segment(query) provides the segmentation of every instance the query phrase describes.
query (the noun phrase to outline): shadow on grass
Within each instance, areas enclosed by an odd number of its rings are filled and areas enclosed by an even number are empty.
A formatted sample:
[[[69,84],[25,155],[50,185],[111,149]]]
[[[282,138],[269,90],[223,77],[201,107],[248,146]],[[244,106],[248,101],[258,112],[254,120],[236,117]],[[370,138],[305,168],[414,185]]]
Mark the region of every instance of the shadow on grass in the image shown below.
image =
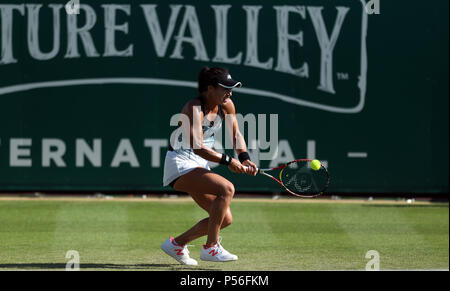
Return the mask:
[[[221,269],[213,268],[204,268],[192,266],[186,266],[178,264],[80,264],[80,270],[86,270],[84,271],[95,270],[124,270],[147,271],[180,271],[184,270],[201,271],[218,271]],[[0,269],[6,269],[10,270],[14,269],[21,270],[65,270],[67,264],[61,263],[16,263],[12,264],[0,264]]]
[[[389,208],[449,208],[449,204],[429,204],[431,205],[417,204],[418,205],[411,204],[403,205],[405,204],[400,205],[388,204],[371,204],[373,205],[367,204],[361,206],[366,207],[373,207],[384,208],[388,207]]]

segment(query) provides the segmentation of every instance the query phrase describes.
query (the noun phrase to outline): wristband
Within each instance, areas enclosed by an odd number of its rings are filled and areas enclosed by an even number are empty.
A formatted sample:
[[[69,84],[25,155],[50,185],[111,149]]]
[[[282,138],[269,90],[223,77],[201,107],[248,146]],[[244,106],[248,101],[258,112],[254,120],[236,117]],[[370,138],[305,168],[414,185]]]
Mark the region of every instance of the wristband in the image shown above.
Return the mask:
[[[241,163],[247,160],[250,160],[250,156],[249,156],[248,152],[243,152],[239,154],[238,157],[238,158]]]
[[[222,157],[220,162],[219,163],[223,165],[227,165],[228,166],[231,162],[232,158],[228,155],[226,154],[222,154]]]

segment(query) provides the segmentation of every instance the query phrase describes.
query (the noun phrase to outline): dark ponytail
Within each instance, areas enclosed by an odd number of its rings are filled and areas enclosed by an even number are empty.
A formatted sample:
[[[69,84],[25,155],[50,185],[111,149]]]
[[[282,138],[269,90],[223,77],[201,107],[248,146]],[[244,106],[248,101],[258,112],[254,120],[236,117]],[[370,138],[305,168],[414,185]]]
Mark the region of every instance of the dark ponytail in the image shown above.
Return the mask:
[[[218,76],[222,75],[226,75],[228,74],[228,70],[221,68],[215,68],[203,67],[200,72],[198,76],[198,93],[201,95],[202,92],[207,91],[209,85],[216,87],[218,84]]]

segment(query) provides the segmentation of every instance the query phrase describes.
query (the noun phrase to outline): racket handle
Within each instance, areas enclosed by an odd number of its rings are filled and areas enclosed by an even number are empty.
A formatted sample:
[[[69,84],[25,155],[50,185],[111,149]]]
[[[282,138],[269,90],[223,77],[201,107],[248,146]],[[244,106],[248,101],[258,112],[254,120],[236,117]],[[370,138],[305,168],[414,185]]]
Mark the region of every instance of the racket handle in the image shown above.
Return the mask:
[[[245,170],[247,171],[249,167],[248,166],[244,166]],[[261,173],[261,169],[257,168],[258,172],[258,174]]]

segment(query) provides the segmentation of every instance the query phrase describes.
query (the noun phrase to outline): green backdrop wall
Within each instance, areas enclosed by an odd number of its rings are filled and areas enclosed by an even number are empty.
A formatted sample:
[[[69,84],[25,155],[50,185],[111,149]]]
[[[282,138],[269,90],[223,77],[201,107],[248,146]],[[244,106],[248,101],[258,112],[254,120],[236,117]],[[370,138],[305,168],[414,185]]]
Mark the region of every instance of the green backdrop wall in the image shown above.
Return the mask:
[[[162,181],[164,159],[171,131],[170,120],[196,92],[197,73],[204,66],[219,66],[228,68],[234,78],[243,81],[243,88],[234,91],[233,99],[239,114],[266,114],[268,126],[270,114],[278,114],[278,153],[270,159],[260,159],[269,149],[252,150],[252,158],[263,168],[292,158],[317,158],[326,162],[332,178],[330,192],[387,193],[448,193],[448,98],[448,66],[449,32],[448,1],[365,1],[361,0],[219,1],[81,1],[80,14],[67,14],[78,11],[65,9],[66,1],[0,1],[0,191],[43,190],[142,191],[163,190]],[[262,177],[257,178],[232,174],[222,166],[214,170],[233,181],[238,191],[278,191],[278,186]]]

